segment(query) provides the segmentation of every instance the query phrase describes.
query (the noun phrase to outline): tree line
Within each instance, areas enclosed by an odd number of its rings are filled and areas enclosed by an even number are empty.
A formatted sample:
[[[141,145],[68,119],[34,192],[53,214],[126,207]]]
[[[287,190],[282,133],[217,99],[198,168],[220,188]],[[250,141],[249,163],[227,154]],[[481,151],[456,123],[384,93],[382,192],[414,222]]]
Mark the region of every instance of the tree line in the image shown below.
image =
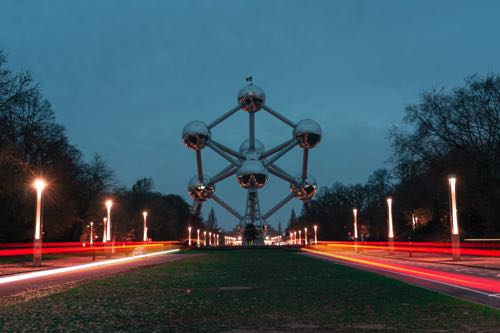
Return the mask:
[[[289,230],[318,225],[322,239],[344,240],[353,235],[353,208],[358,208],[358,223],[360,233],[372,240],[387,240],[387,196],[393,196],[393,213],[396,238],[404,241],[409,237],[419,240],[449,240],[450,230],[448,176],[454,174],[457,179],[458,214],[462,237],[500,237],[500,74],[488,74],[483,76],[475,75],[466,78],[463,86],[452,89],[433,89],[423,92],[418,103],[406,106],[402,124],[390,128],[389,135],[392,146],[391,169],[380,169],[375,171],[364,184],[347,185],[336,183],[329,187],[322,187],[315,199],[310,202],[297,218],[293,212],[289,222]]]
[[[142,211],[148,210],[148,233],[151,238],[166,240],[183,238],[188,222],[195,226],[202,224],[199,218],[191,216],[190,205],[177,195],[165,195],[154,191],[153,181],[148,178],[140,179],[130,188],[124,188],[117,183],[113,173],[102,156],[96,155],[86,162],[79,150],[70,143],[63,126],[58,123],[50,103],[43,95],[40,88],[30,72],[26,71],[15,73],[10,70],[4,53],[0,50],[0,242],[21,242],[33,240],[35,204],[35,194],[32,184],[35,177],[43,177],[49,183],[43,194],[44,207],[43,232],[44,241],[78,241],[87,238],[89,222],[94,222],[97,234],[101,235],[102,220],[106,213],[104,202],[108,197],[113,200],[112,216],[113,238],[120,240],[142,240],[143,224]]]

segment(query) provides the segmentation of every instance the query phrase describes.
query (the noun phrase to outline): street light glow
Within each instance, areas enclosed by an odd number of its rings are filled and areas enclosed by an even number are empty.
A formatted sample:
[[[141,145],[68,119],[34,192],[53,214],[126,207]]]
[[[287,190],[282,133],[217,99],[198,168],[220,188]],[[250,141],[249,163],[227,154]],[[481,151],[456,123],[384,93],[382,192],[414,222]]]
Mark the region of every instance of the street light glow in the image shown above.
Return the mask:
[[[46,187],[46,183],[44,179],[38,178],[34,180],[33,187],[39,191],[44,191],[42,190]]]
[[[105,216],[103,219],[103,243],[106,243],[107,239],[107,219]]]
[[[46,187],[46,183],[44,179],[38,178],[34,181],[33,185],[37,192],[37,199],[35,229],[35,240],[40,240],[41,232],[41,207],[42,193],[45,187]]]
[[[111,208],[113,204],[113,201],[108,199],[108,200],[105,201],[105,203],[107,210],[107,227],[106,236],[106,240],[109,241],[111,240]]]
[[[392,197],[387,197],[388,213],[388,225],[389,229],[388,236],[390,239],[394,238],[393,226],[392,209]]]
[[[148,231],[147,224],[147,217],[148,213],[147,211],[143,211],[142,216],[143,214],[144,223],[143,240],[145,243],[147,240],[147,229]]]
[[[357,220],[357,214],[358,210],[355,208],[353,209],[354,223],[354,239],[356,240],[358,239],[358,235]]]
[[[94,224],[91,220],[90,225],[90,245],[93,246],[93,226]]]
[[[188,228],[188,245],[191,246],[191,232],[192,228],[190,225]]]
[[[316,225],[314,225],[314,241],[316,245],[317,243],[317,232],[318,226]]]
[[[452,227],[452,234],[457,235],[459,234],[458,221],[457,211],[456,196],[456,177],[452,175],[452,176],[449,177],[449,182],[451,194],[451,205]]]

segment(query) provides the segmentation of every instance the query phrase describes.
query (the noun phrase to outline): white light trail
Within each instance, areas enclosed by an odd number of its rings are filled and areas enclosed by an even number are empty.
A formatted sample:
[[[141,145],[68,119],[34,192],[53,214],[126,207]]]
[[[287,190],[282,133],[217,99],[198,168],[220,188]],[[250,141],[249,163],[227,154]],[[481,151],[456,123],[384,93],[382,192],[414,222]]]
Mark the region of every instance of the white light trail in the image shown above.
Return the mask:
[[[60,268],[39,271],[15,275],[3,277],[0,277],[0,285],[12,282],[20,281],[40,277],[49,276],[69,272],[81,270],[89,268],[115,264],[130,261],[137,259],[156,256],[166,254],[172,253],[180,251],[180,249],[174,249],[170,250],[151,253],[129,257],[108,260],[79,265]]]

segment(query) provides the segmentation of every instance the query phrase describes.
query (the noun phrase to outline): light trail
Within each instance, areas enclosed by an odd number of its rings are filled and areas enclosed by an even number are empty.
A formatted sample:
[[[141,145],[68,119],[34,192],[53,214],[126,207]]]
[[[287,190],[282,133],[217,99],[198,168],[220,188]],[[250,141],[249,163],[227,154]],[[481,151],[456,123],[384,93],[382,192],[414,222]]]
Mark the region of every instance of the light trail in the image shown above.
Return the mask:
[[[178,245],[182,242],[178,241],[158,241],[146,242],[140,241],[142,242],[115,242],[116,246],[121,246],[122,244],[129,245],[141,245],[160,244],[164,244],[166,245],[171,244]],[[82,246],[82,242],[45,242],[43,247],[61,247]],[[0,248],[16,248],[29,247],[33,247],[33,242],[27,242],[25,243],[0,243]],[[102,245],[108,243],[99,242],[95,241],[94,244],[95,246]],[[83,243],[88,243],[87,241]]]
[[[378,260],[371,260],[334,253],[329,252],[322,250],[303,248],[303,251],[318,255],[341,260],[349,263],[353,263],[367,267],[391,272],[439,283],[445,284],[456,287],[467,288],[484,293],[487,293],[489,297],[493,294],[500,293],[500,281],[497,279],[493,279],[462,274],[446,272],[438,270],[392,263],[385,263]]]
[[[42,249],[42,254],[89,253],[107,250],[113,250],[120,251],[124,249],[130,249],[138,247],[151,248],[156,248],[168,245],[178,245],[181,243],[177,241],[169,241],[165,242],[149,242],[145,243],[141,242],[121,242],[114,245],[107,245],[110,243],[94,243],[94,246],[90,246],[86,243],[73,242],[69,243],[46,243]],[[32,242],[28,246],[24,246],[25,242],[21,244],[15,244],[19,246],[13,248],[0,250],[0,257],[9,256],[28,255],[32,255],[34,251]],[[64,246],[58,246],[62,244]]]
[[[180,249],[173,249],[171,250],[163,251],[123,258],[114,259],[102,261],[94,262],[86,264],[72,266],[66,267],[32,272],[9,276],[4,277],[0,277],[0,285],[9,283],[31,279],[39,277],[43,277],[81,270],[89,268],[102,266],[111,265],[124,262],[136,260],[137,259],[151,257],[166,254],[172,253],[180,251]]]
[[[394,245],[393,250],[399,252],[428,253],[452,255],[451,243],[428,243],[406,242],[395,242]],[[500,250],[492,249],[484,249],[472,248],[472,246],[461,246],[461,255],[492,257],[500,257]],[[357,245],[358,249],[377,250],[389,250],[388,242],[364,242],[362,243],[358,242]],[[332,247],[350,249],[354,249],[356,245],[352,242],[329,242],[323,241],[318,243],[321,245]],[[478,244],[474,244],[474,247],[478,247]],[[495,247],[491,245],[486,245],[489,247]]]

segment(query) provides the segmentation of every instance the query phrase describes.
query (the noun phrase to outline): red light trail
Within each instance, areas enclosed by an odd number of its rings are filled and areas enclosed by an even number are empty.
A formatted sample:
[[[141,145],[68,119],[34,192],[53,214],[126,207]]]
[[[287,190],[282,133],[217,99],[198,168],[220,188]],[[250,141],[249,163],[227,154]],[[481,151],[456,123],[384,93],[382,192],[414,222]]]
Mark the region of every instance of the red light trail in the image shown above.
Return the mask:
[[[472,275],[457,273],[452,273],[441,270],[412,266],[410,261],[406,264],[397,263],[380,258],[370,258],[342,253],[334,253],[332,248],[324,247],[311,248],[303,248],[303,251],[325,257],[336,259],[342,261],[380,270],[396,273],[408,276],[470,290],[476,292],[482,293],[492,297],[499,297],[500,289],[500,280],[491,278],[474,276]]]
[[[394,242],[394,251],[401,252],[425,253],[444,254],[451,255],[452,253],[451,243],[439,242]],[[496,250],[500,245],[500,244],[490,244],[486,243],[466,244],[462,244],[460,251],[462,255],[493,257],[500,257],[500,250]],[[357,245],[358,249],[377,250],[386,250],[390,247],[388,242],[358,242]],[[336,242],[320,241],[318,245],[325,245],[330,247],[343,248],[350,248],[354,249],[356,245],[352,242]]]
[[[123,242],[115,243],[115,245],[109,245],[110,243],[95,242],[93,247],[87,243],[73,242],[64,242],[44,243],[42,250],[42,254],[59,254],[82,253],[89,253],[115,249],[115,250],[119,251],[122,249],[129,249],[138,247],[153,248],[159,248],[166,245],[178,245],[181,243],[177,241],[166,241],[160,242]],[[29,255],[33,255],[33,243],[13,243],[9,244],[0,244],[0,248],[8,248],[0,250],[0,257],[8,256]]]

